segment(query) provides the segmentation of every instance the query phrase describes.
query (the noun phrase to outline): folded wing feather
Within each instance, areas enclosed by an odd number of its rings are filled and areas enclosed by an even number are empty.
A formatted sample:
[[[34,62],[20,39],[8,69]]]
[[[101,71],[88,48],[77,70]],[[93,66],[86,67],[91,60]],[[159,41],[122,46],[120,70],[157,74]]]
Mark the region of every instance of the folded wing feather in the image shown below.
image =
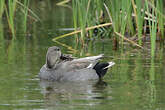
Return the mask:
[[[72,71],[73,71],[86,68],[93,68],[99,60],[100,59],[103,57],[103,54],[99,54],[101,55],[88,57],[77,59],[75,59],[71,61],[67,61],[64,63],[63,61],[63,67],[61,68],[64,68],[67,72]]]

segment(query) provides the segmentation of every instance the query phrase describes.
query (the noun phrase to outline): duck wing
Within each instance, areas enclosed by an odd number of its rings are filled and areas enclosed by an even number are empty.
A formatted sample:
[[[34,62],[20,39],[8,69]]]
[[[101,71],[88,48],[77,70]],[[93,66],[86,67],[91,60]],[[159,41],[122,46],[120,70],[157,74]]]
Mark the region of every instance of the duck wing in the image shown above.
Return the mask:
[[[73,55],[69,54],[62,54],[60,58],[61,61],[70,61],[74,59],[76,58],[71,56]]]
[[[104,54],[99,54],[101,55],[87,57],[76,59],[72,60],[75,61],[84,61],[91,62],[96,61],[102,58],[103,58]]]
[[[70,61],[62,62],[60,66],[58,67],[60,67],[67,72],[74,71],[86,68],[93,68],[96,64],[103,56],[103,54],[100,54],[102,55],[88,57],[76,59],[74,59]]]

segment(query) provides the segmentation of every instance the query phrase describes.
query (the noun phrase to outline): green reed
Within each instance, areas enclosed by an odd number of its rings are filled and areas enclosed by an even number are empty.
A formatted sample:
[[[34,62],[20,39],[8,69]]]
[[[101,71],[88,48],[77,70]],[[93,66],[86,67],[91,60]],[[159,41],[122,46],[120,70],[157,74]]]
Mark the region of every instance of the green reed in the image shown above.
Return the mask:
[[[5,2],[5,0],[0,0],[0,19],[2,19],[2,15],[4,19],[5,17],[8,23],[9,31],[13,38],[16,38],[14,37],[16,33],[16,25],[15,21],[17,20],[16,18],[21,15],[22,16],[18,18],[22,18],[24,19],[20,19],[24,22],[20,25],[23,25],[24,29],[24,32],[26,32],[27,25],[27,21],[29,14],[29,13],[33,16],[29,16],[32,18],[36,20],[39,20],[38,16],[31,10],[28,8],[29,4],[30,1],[28,0],[9,0]]]
[[[150,36],[151,40],[151,55],[153,59],[155,55],[156,40],[157,35],[156,37],[157,27],[157,13],[155,12],[155,8],[152,8],[152,12],[151,11],[151,8],[147,7],[150,6],[148,4],[150,3],[146,0],[146,2],[147,12],[150,13],[151,12],[152,14],[152,16],[151,17],[156,19],[151,19],[148,21],[149,23]],[[151,3],[154,4],[154,2]]]
[[[143,41],[143,37],[145,36],[146,30],[146,29],[150,31],[146,33],[151,35],[151,51],[152,49],[154,54],[154,50],[156,43],[156,35],[160,35],[162,39],[159,40],[164,40],[163,36],[164,36],[165,31],[164,29],[165,25],[164,20],[165,22],[165,14],[164,9],[163,0],[151,0],[153,1],[145,0],[109,0],[105,1],[97,0],[82,0],[76,1],[78,0],[73,0],[72,2],[73,10],[74,26],[76,29],[79,28],[84,30],[87,27],[96,25],[100,23],[100,16],[101,16],[100,12],[102,12],[104,16],[103,15],[104,22],[110,22],[106,20],[105,19],[109,18],[113,25],[105,30],[109,30],[113,28],[113,32],[117,32],[123,36],[127,36],[130,38],[128,39],[133,39],[135,37],[137,40],[135,42],[142,46],[144,42]],[[117,37],[117,41],[122,43],[123,45],[123,38],[125,37]],[[91,38],[92,34],[90,34]],[[86,37],[85,35],[83,38]],[[90,6],[89,4],[90,1]],[[153,54],[151,55],[154,56]]]
[[[78,25],[78,19],[77,21],[78,17],[78,9],[77,11],[78,6],[76,0],[72,0],[72,2],[73,6],[72,4],[73,12],[73,21],[74,27],[77,31]]]
[[[165,11],[164,12],[163,1],[161,0],[157,0],[156,3],[156,10],[154,11],[157,11],[158,23],[158,28],[159,26],[158,30],[160,33],[162,38],[164,39],[164,30],[165,20],[165,16],[163,14]]]
[[[10,30],[13,36],[15,36],[14,23],[14,17],[16,6],[16,4],[17,0],[8,0],[8,4],[6,4],[6,9],[5,9],[8,22]],[[8,5],[8,9],[7,7]]]
[[[4,11],[5,1],[6,0],[0,0],[0,18],[1,18]]]
[[[3,25],[1,19],[0,21],[0,41],[2,41],[4,40],[4,35],[3,37],[4,32],[3,31]],[[0,42],[2,43],[4,42]],[[0,45],[1,45],[1,44],[0,43]]]
[[[85,33],[86,21],[87,20],[86,17],[88,13],[86,13],[87,9],[88,1],[84,0],[77,0],[79,1],[75,0],[72,0],[72,3],[76,5],[72,7],[77,10],[73,11],[74,25],[76,29],[79,24],[80,26],[80,27],[83,31],[81,34],[81,39],[83,42],[84,38],[85,35],[83,34]],[[77,20],[78,19],[80,20]]]
[[[111,0],[109,1],[105,4],[109,4],[106,6],[108,6],[111,18],[111,22],[113,23],[113,28],[115,32],[119,32],[120,31],[121,21],[121,16],[120,12],[121,6],[121,2],[118,1],[120,0],[115,0],[113,1]]]
[[[144,17],[145,11],[142,10],[145,10],[145,6],[142,6],[143,1],[141,0],[136,0],[136,5],[137,9],[136,7],[137,13],[135,16],[136,16],[136,21],[137,29],[138,33],[137,31],[138,35],[138,40],[139,38],[138,42],[141,46],[142,44],[142,36],[144,21]]]
[[[24,32],[26,32],[27,24],[28,10],[28,8],[27,8],[29,5],[29,0],[24,0],[24,9],[23,7],[24,17],[23,22]]]
[[[108,7],[110,15],[111,23],[112,21],[113,25],[114,32],[118,32],[122,34],[120,35],[124,35],[128,27],[130,29],[130,33],[133,33],[134,31],[133,27],[133,23],[129,21],[132,21],[132,12],[131,14],[132,10],[131,1],[129,0],[109,0],[111,1],[107,1],[106,3]],[[121,40],[123,44],[123,37]]]
[[[99,24],[101,16],[103,15],[102,10],[103,12],[103,1],[98,0],[92,1],[94,0],[72,0],[73,13],[73,17],[74,27],[76,29],[79,27],[83,30],[81,34],[81,38],[82,40],[85,39],[86,34],[87,35],[90,37],[92,37],[93,33],[94,32],[89,30],[89,32],[88,34],[85,30],[85,28],[93,26],[97,24]]]

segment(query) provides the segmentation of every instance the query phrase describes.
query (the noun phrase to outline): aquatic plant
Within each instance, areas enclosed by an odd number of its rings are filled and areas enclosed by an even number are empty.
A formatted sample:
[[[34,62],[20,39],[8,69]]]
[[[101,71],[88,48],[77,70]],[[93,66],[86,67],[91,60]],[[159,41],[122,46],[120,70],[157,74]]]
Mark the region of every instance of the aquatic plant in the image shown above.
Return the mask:
[[[0,19],[2,19],[2,16],[6,18],[8,22],[9,31],[14,39],[16,37],[14,37],[16,32],[15,27],[15,18],[18,14],[18,13],[22,12],[21,13],[23,12],[24,13],[20,15],[23,16],[24,19],[23,20],[24,24],[23,22],[24,30],[26,31],[28,14],[30,13],[35,19],[39,20],[38,16],[32,11],[28,8],[29,4],[29,0],[12,0],[4,1],[6,0],[1,0],[0,3]]]
[[[0,18],[1,18],[4,11],[5,0],[0,0]]]
[[[154,54],[156,43],[156,39],[157,37],[160,41],[164,41],[164,33],[165,22],[164,24],[165,18],[165,14],[164,9],[163,0],[151,0],[153,1],[147,0],[105,0],[99,1],[101,0],[72,0],[73,14],[73,18],[75,30],[74,32],[54,38],[53,40],[56,40],[79,32],[84,33],[76,37],[81,38],[82,44],[86,38],[87,37],[91,38],[94,36],[93,31],[87,27],[89,27],[96,26],[102,24],[112,23],[112,25],[104,29],[109,31],[113,29],[114,34],[117,34],[113,36],[119,44],[123,44],[124,40],[132,44],[144,49],[146,47],[143,47],[143,43],[145,43],[143,39],[150,39],[151,44],[152,56],[154,56]],[[102,27],[100,27],[96,29],[100,29]],[[150,34],[147,37],[146,34]],[[109,37],[108,35],[104,37]],[[93,28],[91,29],[95,29],[97,28]],[[106,19],[108,18],[109,20]],[[151,38],[146,38],[149,37]]]

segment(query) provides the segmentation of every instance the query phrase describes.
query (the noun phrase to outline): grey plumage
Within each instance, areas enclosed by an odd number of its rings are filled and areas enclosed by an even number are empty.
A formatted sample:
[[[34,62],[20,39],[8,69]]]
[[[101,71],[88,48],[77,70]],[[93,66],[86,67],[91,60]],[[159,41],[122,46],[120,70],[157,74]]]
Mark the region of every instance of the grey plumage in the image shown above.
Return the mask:
[[[72,59],[66,60],[60,59],[62,55],[60,50],[58,47],[54,46],[49,48],[46,57],[46,63],[40,70],[39,76],[40,78],[41,79],[55,81],[67,81],[65,80],[74,81],[80,81],[94,79],[98,79],[99,77],[97,74],[95,69],[93,69],[93,68],[103,56],[103,54],[97,56],[85,57],[86,58]],[[111,66],[114,65],[114,62],[111,62]],[[68,58],[70,57],[65,57]]]

